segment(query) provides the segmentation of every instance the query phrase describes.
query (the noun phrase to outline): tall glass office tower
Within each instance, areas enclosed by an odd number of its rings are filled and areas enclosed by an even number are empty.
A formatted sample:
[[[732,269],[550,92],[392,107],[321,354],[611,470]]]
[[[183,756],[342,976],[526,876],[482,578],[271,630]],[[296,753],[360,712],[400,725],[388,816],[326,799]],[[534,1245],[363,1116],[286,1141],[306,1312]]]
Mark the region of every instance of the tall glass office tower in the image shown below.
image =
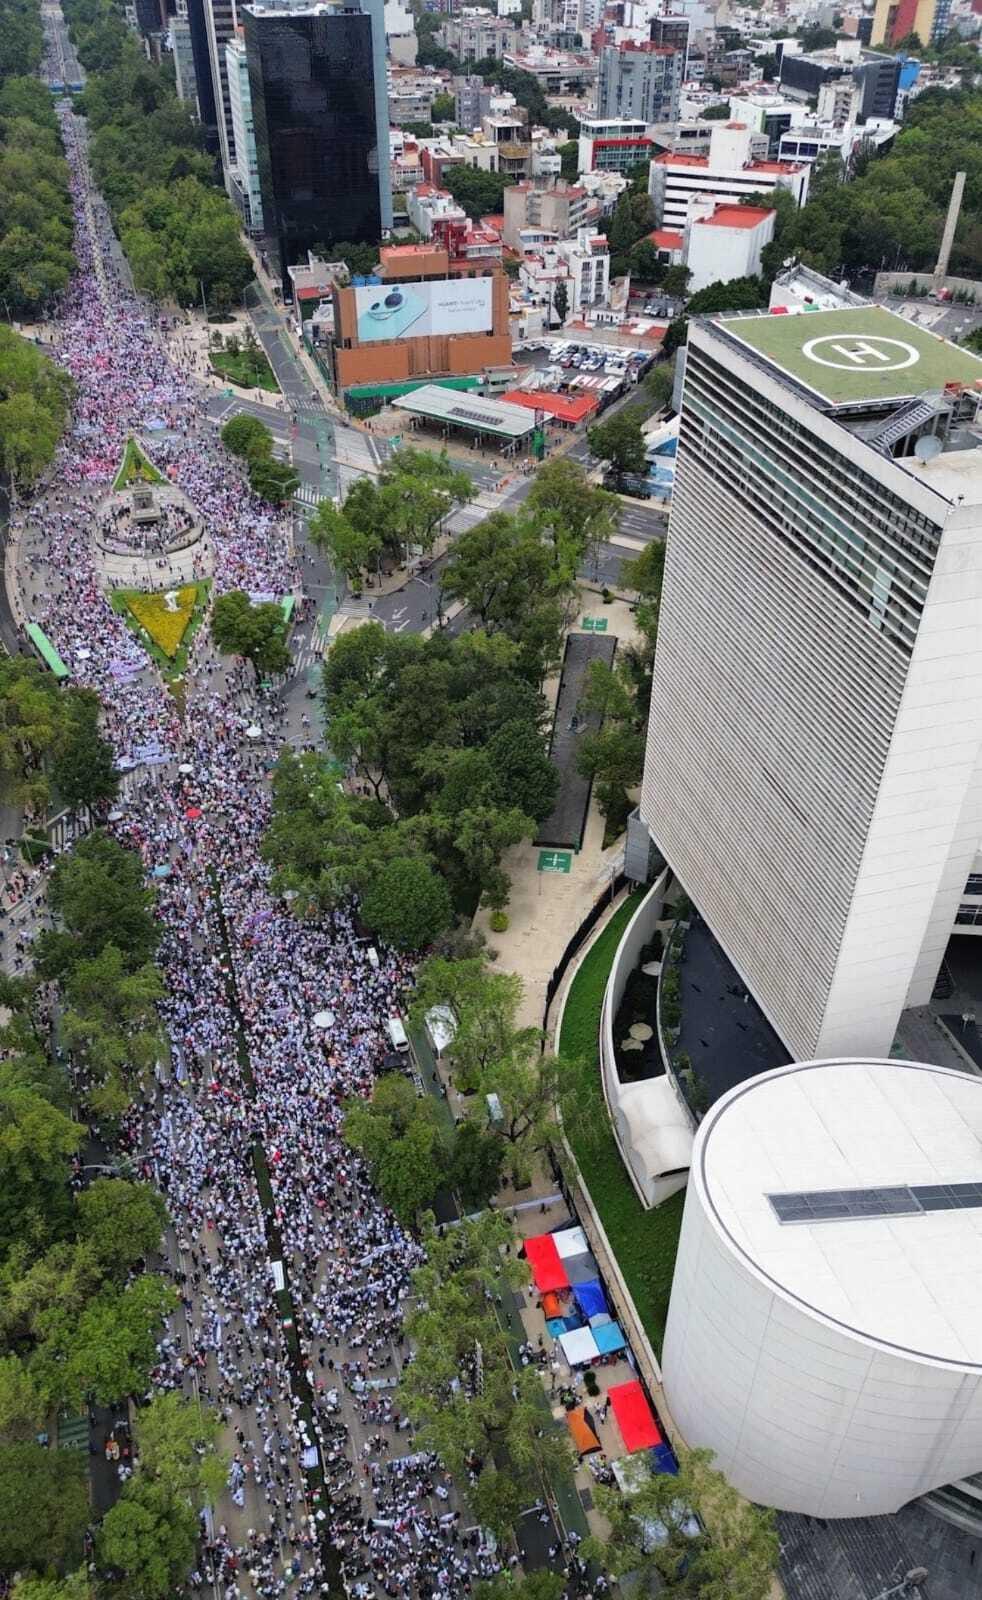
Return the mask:
[[[342,3],[273,8],[257,2],[242,9],[266,236],[281,276],[314,245],[348,241],[377,243],[391,222],[388,149],[388,120],[382,0],[362,0],[362,9]]]
[[[880,307],[859,306],[802,315],[725,317],[690,327],[641,811],[656,843],[789,1050],[798,1058],[889,1055],[902,1009],[929,1000],[982,830],[982,361]]]

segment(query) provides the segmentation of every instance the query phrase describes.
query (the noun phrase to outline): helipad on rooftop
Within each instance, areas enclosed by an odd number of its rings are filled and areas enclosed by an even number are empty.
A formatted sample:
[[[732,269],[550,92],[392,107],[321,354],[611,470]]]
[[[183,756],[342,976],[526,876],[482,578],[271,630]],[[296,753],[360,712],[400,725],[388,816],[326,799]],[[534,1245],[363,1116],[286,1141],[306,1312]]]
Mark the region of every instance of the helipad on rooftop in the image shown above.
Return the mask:
[[[844,405],[851,402],[900,400],[944,387],[947,382],[982,383],[982,359],[883,308],[870,306],[785,315],[765,313],[758,316],[722,317],[714,320],[725,332],[831,405]]]

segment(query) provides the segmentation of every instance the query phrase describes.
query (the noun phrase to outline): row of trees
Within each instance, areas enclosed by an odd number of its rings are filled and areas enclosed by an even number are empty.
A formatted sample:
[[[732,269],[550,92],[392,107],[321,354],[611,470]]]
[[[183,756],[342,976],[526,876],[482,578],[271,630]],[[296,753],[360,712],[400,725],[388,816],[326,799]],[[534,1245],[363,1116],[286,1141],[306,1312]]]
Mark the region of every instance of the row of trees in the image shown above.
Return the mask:
[[[34,941],[30,976],[0,976],[0,1005],[8,1020],[0,1032],[0,1571],[21,1573],[18,1600],[89,1600],[93,1585],[82,1562],[84,1536],[92,1521],[84,1454],[51,1447],[44,1439],[59,1411],[78,1414],[90,1404],[109,1405],[145,1392],[155,1362],[161,1323],[179,1302],[175,1288],[152,1268],[168,1218],[164,1202],[148,1184],[132,1180],[125,1162],[87,1184],[88,1171],[106,1171],[110,1158],[73,1113],[73,1105],[96,1114],[107,1138],[163,1047],[156,1010],[163,986],[152,961],[161,932],[139,856],[96,832],[59,860],[51,876],[48,901],[57,923]],[[181,1588],[197,1552],[199,1510],[222,1488],[226,1466],[215,1450],[219,1427],[215,1415],[171,1392],[140,1409],[136,1429],[136,1469],[97,1533],[94,1554],[99,1587],[133,1600],[166,1600]],[[50,1047],[50,982],[59,988],[60,1033],[75,1065],[74,1087]]]
[[[0,466],[14,493],[32,487],[53,458],[67,422],[73,388],[69,375],[45,356],[32,341],[23,338],[8,327],[0,325]]]
[[[406,447],[395,452],[387,461],[377,481],[362,476],[352,485],[340,510],[328,501],[323,501],[309,522],[309,538],[329,555],[333,563],[358,590],[367,571],[380,575],[383,564],[402,565],[413,549],[429,556],[449,512],[473,497],[473,485],[467,473],[455,467],[447,455]],[[236,425],[253,419],[237,418]]]
[[[4,656],[0,658],[0,798],[35,819],[44,817],[54,796],[72,812],[86,805],[98,808],[111,803],[119,786],[111,749],[99,731],[100,700],[93,690],[82,688],[61,688],[48,671],[32,658]],[[0,330],[1,348],[4,330]]]
[[[324,665],[324,690],[332,755],[282,753],[274,775],[274,812],[262,849],[276,869],[276,886],[295,894],[297,911],[322,911],[357,893],[363,920],[388,943],[413,950],[430,943],[451,924],[455,908],[473,910],[480,898],[497,907],[506,903],[510,886],[500,864],[504,850],[532,834],[553,803],[557,779],[546,754],[544,701],[519,670],[518,649],[507,639],[473,632],[457,639],[389,634],[379,624],[369,623],[336,641]],[[349,796],[338,785],[338,760],[348,768],[363,793]]]
[[[66,287],[74,267],[72,206],[59,129],[49,90],[34,77],[9,76],[0,83],[0,299],[8,317],[36,318]],[[6,19],[0,19],[0,37],[8,26]]]
[[[92,133],[91,153],[94,170],[109,206],[138,288],[155,298],[171,297],[186,306],[205,296],[211,310],[224,310],[239,297],[252,276],[252,262],[241,242],[239,217],[222,189],[216,186],[214,162],[204,149],[201,131],[175,93],[171,72],[148,61],[112,0],[66,0],[65,7],[81,62],[92,75],[77,105],[86,112]]]
[[[519,514],[495,513],[459,536],[441,576],[435,605],[440,618],[447,600],[463,602],[479,625],[464,637],[392,635],[373,622],[337,639],[324,665],[324,690],[332,757],[282,755],[274,782],[274,818],[264,846],[281,888],[295,893],[300,911],[321,910],[357,893],[367,926],[400,948],[418,948],[438,937],[457,911],[506,904],[510,887],[500,862],[506,849],[533,835],[554,804],[558,778],[546,754],[546,709],[539,686],[561,660],[564,632],[576,602],[576,573],[617,526],[617,500],[591,484],[578,464],[562,460],[543,465]],[[402,555],[407,545],[429,551],[447,510],[471,494],[470,481],[444,458],[401,450],[376,483],[356,483],[340,511],[324,505],[312,520],[311,533],[357,585],[368,567]],[[338,788],[336,762],[342,763],[363,792],[351,797]]]
[[[222,430],[222,439],[227,448],[245,462],[248,472],[250,487],[255,494],[273,504],[283,504],[291,498],[299,485],[299,477],[289,463],[277,460],[273,453],[273,437],[271,431],[257,418],[248,414],[240,414],[225,424]]]
[[[451,1008],[458,1028],[451,1048],[455,1087],[465,1097],[463,1118],[453,1125],[431,1098],[418,1096],[412,1083],[400,1076],[382,1078],[369,1102],[354,1097],[346,1106],[345,1138],[368,1162],[381,1196],[407,1226],[415,1226],[444,1188],[457,1194],[466,1212],[487,1205],[505,1172],[519,1185],[526,1184],[540,1157],[555,1142],[554,1106],[560,1080],[569,1070],[558,1058],[544,1053],[542,1031],[518,1025],[523,986],[520,977],[491,969],[482,954],[459,957],[432,954],[419,971],[410,1021],[419,1029],[432,1006]],[[488,1095],[497,1096],[496,1116],[489,1120]]]

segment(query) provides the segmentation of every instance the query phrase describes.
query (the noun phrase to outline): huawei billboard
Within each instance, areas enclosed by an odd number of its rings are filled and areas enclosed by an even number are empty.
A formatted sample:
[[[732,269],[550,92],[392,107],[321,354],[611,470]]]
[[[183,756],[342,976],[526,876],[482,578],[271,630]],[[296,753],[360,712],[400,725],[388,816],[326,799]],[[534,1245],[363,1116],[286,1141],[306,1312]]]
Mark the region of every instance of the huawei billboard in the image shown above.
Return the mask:
[[[370,285],[355,288],[358,344],[430,336],[490,333],[493,327],[492,278],[477,278]]]

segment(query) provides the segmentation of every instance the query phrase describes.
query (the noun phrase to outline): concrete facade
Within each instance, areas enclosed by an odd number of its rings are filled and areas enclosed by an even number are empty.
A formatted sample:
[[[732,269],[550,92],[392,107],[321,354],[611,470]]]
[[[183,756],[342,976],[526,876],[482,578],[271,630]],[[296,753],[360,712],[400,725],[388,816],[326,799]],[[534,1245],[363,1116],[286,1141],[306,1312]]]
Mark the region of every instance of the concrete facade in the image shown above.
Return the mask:
[[[927,463],[874,448],[802,387],[738,339],[742,319],[691,326],[641,809],[654,838],[789,1051],[800,1058],[847,1053],[889,1055],[901,1010],[928,1002],[982,831],[982,449],[943,451]],[[947,347],[924,335],[923,363],[948,360]],[[878,311],[890,333],[903,342],[908,324]],[[824,319],[865,317],[853,306]],[[857,382],[853,372],[834,374],[839,386]],[[916,393],[928,384],[896,373]],[[787,335],[805,323],[782,318]]]
[[[965,1209],[910,1208],[885,1215],[871,1196],[889,1186],[945,1186],[982,1177],[978,1154],[982,1123],[982,1081],[971,1075],[911,1062],[850,1060],[794,1064],[740,1084],[710,1110],[696,1134],[663,1352],[663,1377],[668,1406],[687,1445],[710,1447],[727,1479],[752,1501],[825,1519],[891,1514],[918,1496],[982,1469],[982,1347],[978,1276],[965,1267],[978,1256],[982,1211],[972,1200]],[[847,1201],[838,1214],[782,1222],[769,1196],[792,1203],[804,1192]]]

